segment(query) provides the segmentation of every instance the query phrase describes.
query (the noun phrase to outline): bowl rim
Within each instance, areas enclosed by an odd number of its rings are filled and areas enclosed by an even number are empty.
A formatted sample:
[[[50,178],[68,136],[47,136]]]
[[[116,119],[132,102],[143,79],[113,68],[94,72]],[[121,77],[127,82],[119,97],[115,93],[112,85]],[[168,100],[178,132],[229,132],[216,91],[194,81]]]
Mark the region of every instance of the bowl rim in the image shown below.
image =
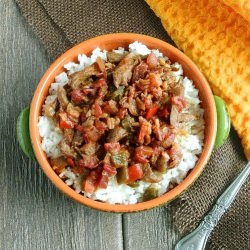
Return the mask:
[[[41,79],[36,89],[31,103],[30,116],[30,133],[32,145],[39,164],[43,171],[56,187],[69,197],[82,204],[95,209],[108,212],[137,212],[153,208],[167,203],[179,196],[183,192],[192,184],[193,184],[205,167],[212,152],[215,140],[217,123],[216,110],[212,92],[205,78],[196,65],[182,52],[173,46],[159,39],[145,35],[133,33],[117,33],[113,34],[108,34],[95,37],[82,42],[68,50],[55,60],[47,70]],[[54,171],[48,162],[46,155],[43,151],[41,145],[41,140],[37,124],[40,115],[41,105],[39,105],[39,99],[43,98],[46,84],[50,81],[53,74],[58,68],[67,63],[68,58],[73,55],[78,56],[74,53],[85,46],[91,47],[95,43],[95,47],[100,46],[100,43],[104,44],[106,42],[111,40],[125,40],[142,41],[147,41],[157,48],[157,44],[163,46],[172,53],[179,58],[181,57],[192,69],[192,71],[200,80],[199,84],[202,84],[202,90],[206,92],[207,98],[209,98],[210,112],[212,112],[212,121],[210,121],[210,128],[211,132],[206,139],[209,142],[207,147],[203,149],[201,156],[195,166],[182,182],[172,189],[164,194],[152,200],[130,205],[110,204],[92,200],[77,193],[73,189],[66,185],[63,181]]]

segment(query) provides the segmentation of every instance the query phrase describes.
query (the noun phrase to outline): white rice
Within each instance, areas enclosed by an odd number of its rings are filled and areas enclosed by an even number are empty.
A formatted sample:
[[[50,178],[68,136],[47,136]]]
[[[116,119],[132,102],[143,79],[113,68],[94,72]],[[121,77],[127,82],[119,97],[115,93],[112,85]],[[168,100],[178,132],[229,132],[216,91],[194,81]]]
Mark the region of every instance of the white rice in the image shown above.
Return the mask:
[[[179,144],[182,150],[183,158],[180,164],[174,168],[169,170],[163,175],[163,179],[158,183],[153,184],[159,191],[159,195],[163,194],[171,187],[175,184],[181,183],[186,176],[189,170],[193,168],[195,165],[199,155],[202,152],[204,136],[204,125],[205,123],[203,117],[204,110],[200,108],[200,101],[198,95],[198,91],[194,86],[191,80],[186,77],[183,77],[183,70],[181,65],[174,62],[173,66],[178,69],[174,74],[176,78],[181,80],[185,88],[185,97],[187,101],[187,108],[185,108],[183,112],[202,116],[200,119],[188,122],[185,127],[188,135],[177,136],[176,140]],[[106,189],[98,189],[92,195],[81,190],[81,177],[75,174],[68,168],[61,173],[59,177],[66,181],[64,182],[69,186],[73,187],[76,191],[78,193],[82,192],[85,196],[94,200],[98,200],[112,204],[134,204],[141,201],[145,190],[150,184],[140,180],[138,187],[133,188],[125,184],[118,185],[115,177],[111,178]],[[50,95],[46,99],[45,104],[52,103],[55,99],[58,86],[63,86],[68,83],[68,75],[81,70],[95,62],[97,57],[100,56],[103,60],[107,60],[107,51],[102,51],[97,47],[89,58],[83,54],[78,56],[78,63],[70,62],[64,66],[68,73],[64,72],[57,76],[49,91]],[[52,120],[44,115],[39,118],[38,126],[42,140],[42,147],[48,157],[55,158],[61,155],[58,144],[63,138],[62,133],[59,128],[57,128]],[[148,55],[151,51],[144,45],[136,41],[129,45],[129,51],[142,55]],[[165,57],[159,50],[152,50],[153,53],[158,57]],[[124,48],[119,48],[113,51],[123,54],[125,52]]]
[[[39,123],[38,124],[40,136],[43,138],[42,141],[42,148],[46,153],[48,157],[55,158],[59,157],[62,154],[57,146],[59,143],[63,138],[63,136],[61,130],[55,126],[54,122],[49,118],[45,116],[41,116],[39,119]]]

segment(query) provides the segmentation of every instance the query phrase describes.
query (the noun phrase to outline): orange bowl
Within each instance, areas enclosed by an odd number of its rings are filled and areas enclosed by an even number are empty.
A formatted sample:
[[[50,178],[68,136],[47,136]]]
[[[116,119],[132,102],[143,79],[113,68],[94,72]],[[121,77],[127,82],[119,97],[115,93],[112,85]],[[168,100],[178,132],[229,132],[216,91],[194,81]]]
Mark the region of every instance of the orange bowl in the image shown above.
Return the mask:
[[[56,60],[45,73],[40,82],[36,90],[32,101],[30,113],[30,134],[33,147],[36,157],[41,167],[50,180],[64,193],[71,198],[84,205],[100,210],[110,212],[135,212],[145,210],[165,204],[179,196],[184,191],[197,179],[206,165],[214,146],[217,122],[216,117],[216,110],[212,92],[206,80],[195,64],[185,55],[179,50],[165,42],[155,38],[140,34],[126,33],[118,33],[100,36],[83,42],[70,49]],[[88,55],[97,47],[109,51],[118,47],[123,47],[127,48],[131,42],[138,41],[153,49],[158,49],[172,61],[180,63],[183,67],[184,75],[193,80],[194,84],[199,91],[199,97],[201,101],[201,106],[205,111],[204,115],[205,121],[205,131],[204,148],[195,166],[183,181],[178,185],[163,195],[152,200],[131,205],[114,205],[92,200],[77,193],[63,182],[51,167],[46,155],[41,146],[41,138],[39,134],[38,121],[43,105],[51,84],[54,82],[55,76],[64,71],[64,65],[69,62],[77,60],[77,55],[84,53]]]

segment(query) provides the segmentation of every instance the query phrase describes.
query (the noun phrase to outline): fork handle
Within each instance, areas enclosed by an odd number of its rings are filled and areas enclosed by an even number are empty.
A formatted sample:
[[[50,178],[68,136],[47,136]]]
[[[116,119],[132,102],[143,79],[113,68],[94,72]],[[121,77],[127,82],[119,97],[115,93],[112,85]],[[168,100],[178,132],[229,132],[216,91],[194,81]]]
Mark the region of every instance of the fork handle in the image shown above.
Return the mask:
[[[219,198],[215,204],[210,212],[209,211],[200,224],[193,232],[189,234],[179,241],[174,250],[201,250],[205,249],[206,242],[210,234],[214,228],[217,224],[221,217],[233,202],[242,185],[243,185],[247,178],[250,174],[250,162],[247,164],[239,175],[226,190]]]

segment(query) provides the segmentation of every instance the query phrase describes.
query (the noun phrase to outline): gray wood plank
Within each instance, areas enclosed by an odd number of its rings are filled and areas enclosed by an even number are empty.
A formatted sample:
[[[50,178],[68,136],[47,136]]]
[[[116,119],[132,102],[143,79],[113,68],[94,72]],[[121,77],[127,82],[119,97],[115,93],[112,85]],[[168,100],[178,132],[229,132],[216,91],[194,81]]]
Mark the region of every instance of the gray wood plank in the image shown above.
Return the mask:
[[[40,78],[50,63],[43,48],[21,16],[14,2],[9,0],[0,0],[0,7],[0,83],[1,87],[0,94],[1,105],[0,120],[0,150],[1,154],[0,161],[0,249],[6,250],[15,249],[99,249],[122,249],[122,224],[121,215],[98,212],[84,207],[72,201],[59,192],[47,179],[36,163],[28,160],[22,153],[17,143],[15,133],[15,124],[17,116],[21,109],[30,104],[33,92]]]
[[[170,208],[163,207],[159,207],[152,210],[134,214],[129,214],[123,215],[124,244],[124,249],[129,250],[136,250],[140,249],[147,250],[158,250],[162,249],[167,250],[172,250],[177,241],[179,237],[177,230],[172,222]]]

